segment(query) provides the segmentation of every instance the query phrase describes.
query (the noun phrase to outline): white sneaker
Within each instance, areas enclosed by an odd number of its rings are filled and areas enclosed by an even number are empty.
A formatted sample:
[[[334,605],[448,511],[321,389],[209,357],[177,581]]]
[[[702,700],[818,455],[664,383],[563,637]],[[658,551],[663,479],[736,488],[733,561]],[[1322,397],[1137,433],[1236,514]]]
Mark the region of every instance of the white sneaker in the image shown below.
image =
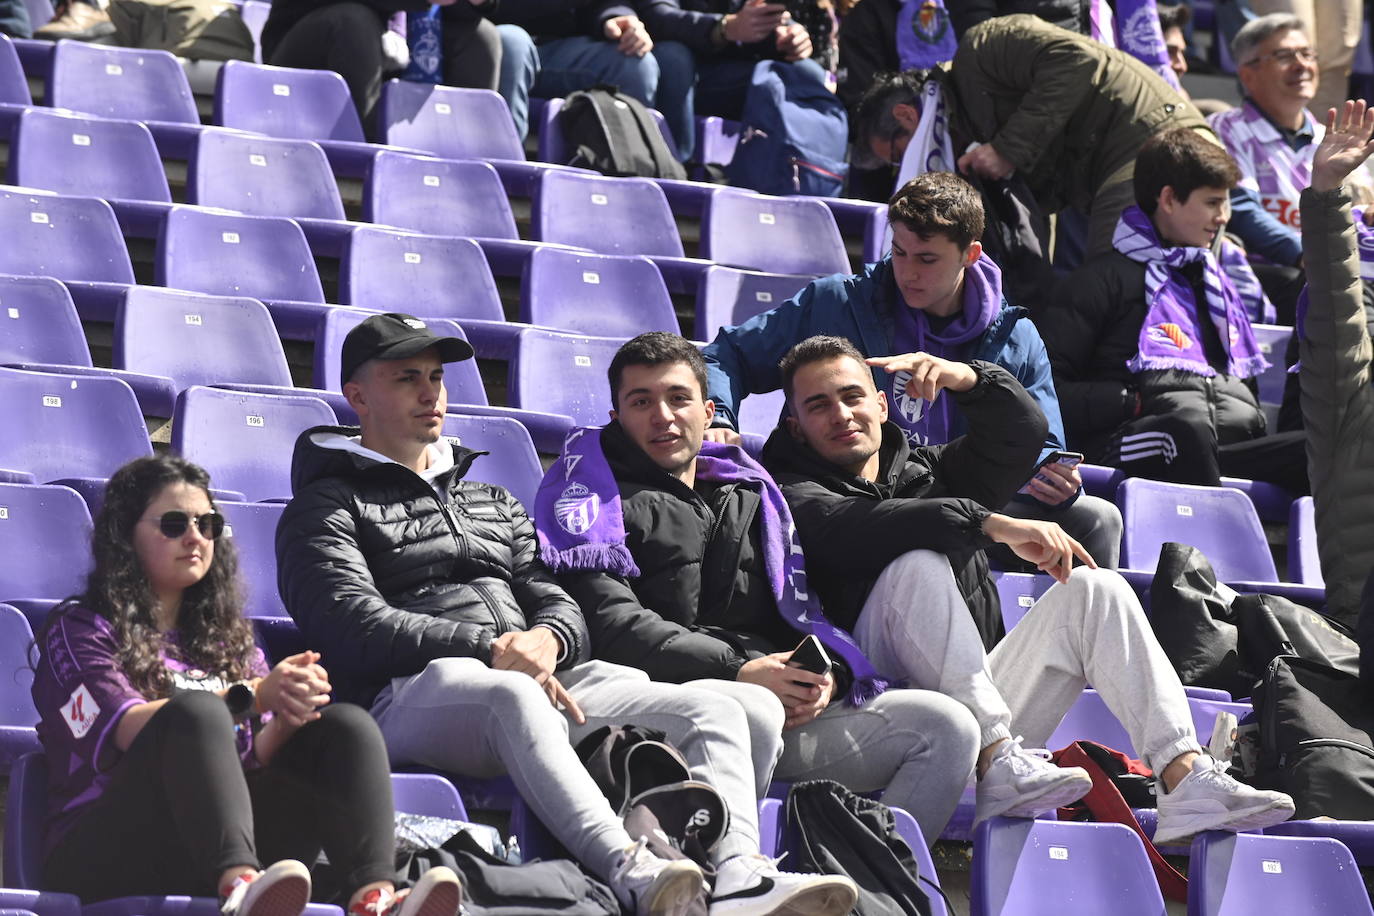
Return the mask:
[[[1091,777],[1081,767],[1059,767],[1050,762],[1050,753],[1042,749],[1024,749],[1021,745],[1021,737],[1002,742],[996,750],[986,771],[976,785],[975,825],[990,817],[999,816],[1029,818],[1079,800],[1091,790]]]
[[[1227,774],[1228,763],[1206,755],[1199,755],[1192,763],[1191,772],[1170,792],[1157,794],[1158,823],[1154,839],[1155,845],[1173,845],[1198,833],[1210,830],[1240,831],[1257,829],[1288,820],[1294,812],[1294,803],[1289,796],[1280,792],[1258,789],[1239,782]]]
[[[710,916],[766,916],[770,914],[788,914],[792,916],[841,916],[850,912],[857,900],[857,888],[851,879],[842,876],[784,873],[775,868],[777,860],[758,854],[731,857],[718,867],[709,908]]]
[[[299,916],[309,901],[311,890],[310,872],[302,862],[287,859],[279,861],[263,871],[244,873],[221,890],[222,903],[221,910],[227,916]]]
[[[683,916],[692,904],[705,890],[704,876],[699,866],[689,859],[667,860],[657,857],[647,848],[645,839],[641,837],[634,845],[626,849],[610,878],[610,886],[624,907],[640,916]]]

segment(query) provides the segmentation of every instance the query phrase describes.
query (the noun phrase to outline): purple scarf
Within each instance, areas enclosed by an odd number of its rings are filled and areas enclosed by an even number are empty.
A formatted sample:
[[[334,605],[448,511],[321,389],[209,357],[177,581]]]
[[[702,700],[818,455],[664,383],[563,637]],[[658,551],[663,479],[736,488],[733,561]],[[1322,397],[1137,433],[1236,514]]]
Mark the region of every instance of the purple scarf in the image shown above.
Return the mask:
[[[897,38],[897,49],[902,70],[917,69],[929,69],[952,59],[957,48],[957,41],[944,0],[904,0],[898,10],[896,26]]]
[[[931,329],[928,318],[923,311],[905,306],[898,290],[894,321],[894,354],[925,352],[944,358],[960,358],[949,354],[984,334],[999,314],[1002,300],[1001,270],[985,253],[964,274],[963,307],[948,326],[938,333]],[[933,407],[922,398],[913,398],[905,391],[911,373],[904,371],[885,376],[884,384],[890,407],[890,418],[903,429],[911,447],[945,444],[951,437],[951,398],[947,395],[937,398]]]
[[[1090,0],[1091,37],[1108,45],[1124,51],[1146,64],[1176,90],[1180,89],[1179,81],[1169,64],[1168,52],[1159,23],[1156,0],[1115,0],[1116,9],[1114,15],[1106,0]]]
[[[603,571],[629,578],[640,575],[625,541],[626,534],[618,484],[600,446],[601,428],[581,427],[569,432],[562,454],[545,475],[536,496],[534,517],[543,561],[554,571]],[[878,674],[851,636],[825,619],[816,594],[807,589],[803,556],[787,502],[769,474],[740,448],[704,441],[695,469],[699,480],[719,483],[740,482],[761,494],[761,541],[765,568],[780,615],[800,633],[816,635],[828,649],[841,657],[855,677],[846,701],[856,707],[886,690],[891,684]]]
[[[1128,258],[1146,265],[1145,290],[1148,311],[1140,332],[1138,353],[1126,364],[1132,372],[1174,369],[1210,377],[1217,373],[1208,363],[1197,325],[1197,306],[1191,286],[1178,269],[1199,259],[1204,264],[1203,281],[1208,316],[1216,328],[1227,356],[1227,374],[1245,379],[1258,374],[1270,365],[1260,352],[1239,294],[1207,247],[1163,247],[1150,219],[1134,204],[1121,213],[1113,239],[1113,247]]]
[[[1267,297],[1243,249],[1226,239],[1223,239],[1218,256],[1219,265],[1235,287],[1237,292],[1252,323],[1275,323],[1277,319],[1276,309]]]

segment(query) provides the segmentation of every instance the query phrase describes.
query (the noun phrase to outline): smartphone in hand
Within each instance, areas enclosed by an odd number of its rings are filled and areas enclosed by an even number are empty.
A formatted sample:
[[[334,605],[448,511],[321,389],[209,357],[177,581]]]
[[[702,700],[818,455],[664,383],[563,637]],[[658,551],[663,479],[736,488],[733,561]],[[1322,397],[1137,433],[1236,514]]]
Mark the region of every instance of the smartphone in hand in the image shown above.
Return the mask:
[[[1057,464],[1069,468],[1076,467],[1084,461],[1084,455],[1081,453],[1058,450],[1051,453],[1046,459],[1041,462],[1032,478],[1039,477],[1041,469],[1049,464]],[[1029,482],[1016,492],[1025,495],[1032,495]],[[1042,482],[1049,482],[1041,477]]]
[[[801,642],[789,657],[789,663],[810,672],[823,675],[829,673],[832,667],[831,659],[817,636],[809,635]]]

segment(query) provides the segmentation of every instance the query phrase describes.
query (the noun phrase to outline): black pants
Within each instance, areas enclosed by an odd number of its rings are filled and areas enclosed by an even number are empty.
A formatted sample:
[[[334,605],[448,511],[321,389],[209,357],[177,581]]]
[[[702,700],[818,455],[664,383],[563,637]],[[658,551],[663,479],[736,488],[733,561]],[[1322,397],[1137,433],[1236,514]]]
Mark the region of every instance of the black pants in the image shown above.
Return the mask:
[[[343,76],[370,137],[377,137],[373,124],[373,110],[380,96],[384,67],[381,37],[387,22],[378,11],[361,3],[345,0],[316,8],[296,22],[272,48],[264,48],[265,61],[272,65],[296,68],[333,70]],[[498,89],[502,45],[495,25],[484,19],[460,19],[442,15],[444,83],[457,87]]]
[[[142,894],[216,896],[218,875],[233,865],[264,865],[286,857],[312,864],[322,849],[347,878],[348,893],[368,883],[394,877],[393,810],[387,754],[380,732],[366,710],[349,705],[326,706],[320,719],[301,728],[281,746],[268,766],[246,771],[241,767],[226,704],[212,693],[195,691],[177,695],[153,716],[115,766],[110,784],[53,849],[45,864],[45,889],[73,893],[87,901]]]
[[[1205,417],[1180,412],[1175,414],[1140,417],[1124,425],[1114,434],[1102,462],[1117,467],[1128,475],[1185,484],[1218,486],[1222,475],[1270,482],[1299,495],[1310,492],[1307,470],[1305,433],[1301,431],[1276,433],[1241,442],[1219,446],[1213,429]]]

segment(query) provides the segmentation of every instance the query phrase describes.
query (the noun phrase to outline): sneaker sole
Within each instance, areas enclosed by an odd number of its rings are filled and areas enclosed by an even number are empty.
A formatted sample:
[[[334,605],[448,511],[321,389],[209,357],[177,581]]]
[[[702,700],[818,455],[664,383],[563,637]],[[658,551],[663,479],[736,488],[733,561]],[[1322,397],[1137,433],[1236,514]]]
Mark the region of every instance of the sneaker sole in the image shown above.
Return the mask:
[[[281,877],[266,888],[248,905],[241,908],[236,916],[299,916],[308,904],[311,889],[308,877],[293,874]]]
[[[842,916],[853,909],[857,901],[857,894],[854,888],[847,883],[835,881],[816,887],[802,888],[772,909],[765,912],[767,916]]]
[[[703,891],[703,875],[691,862],[677,861],[662,870],[647,892],[639,911],[650,916],[684,916]]]
[[[102,25],[78,32],[40,33],[34,32],[35,39],[54,41],[65,39],[77,41],[90,42],[100,38],[112,36],[116,33],[116,28],[112,25]]]
[[[427,872],[411,891],[401,908],[400,916],[455,916],[460,908],[462,896],[461,886],[456,874],[449,871],[449,875],[432,876]]]
[[[976,808],[975,824],[994,816],[1025,818],[1032,817],[1080,800],[1092,789],[1091,777],[1049,784],[1037,796],[1017,796]]]
[[[1286,821],[1291,818],[1295,810],[1290,806],[1277,801],[1266,805],[1234,812],[1228,812],[1230,816],[1220,820],[1207,814],[1192,815],[1190,819],[1184,822],[1184,826],[1171,833],[1162,834],[1157,830],[1153,842],[1157,845],[1175,845],[1200,833],[1213,830],[1232,832],[1257,829]]]

